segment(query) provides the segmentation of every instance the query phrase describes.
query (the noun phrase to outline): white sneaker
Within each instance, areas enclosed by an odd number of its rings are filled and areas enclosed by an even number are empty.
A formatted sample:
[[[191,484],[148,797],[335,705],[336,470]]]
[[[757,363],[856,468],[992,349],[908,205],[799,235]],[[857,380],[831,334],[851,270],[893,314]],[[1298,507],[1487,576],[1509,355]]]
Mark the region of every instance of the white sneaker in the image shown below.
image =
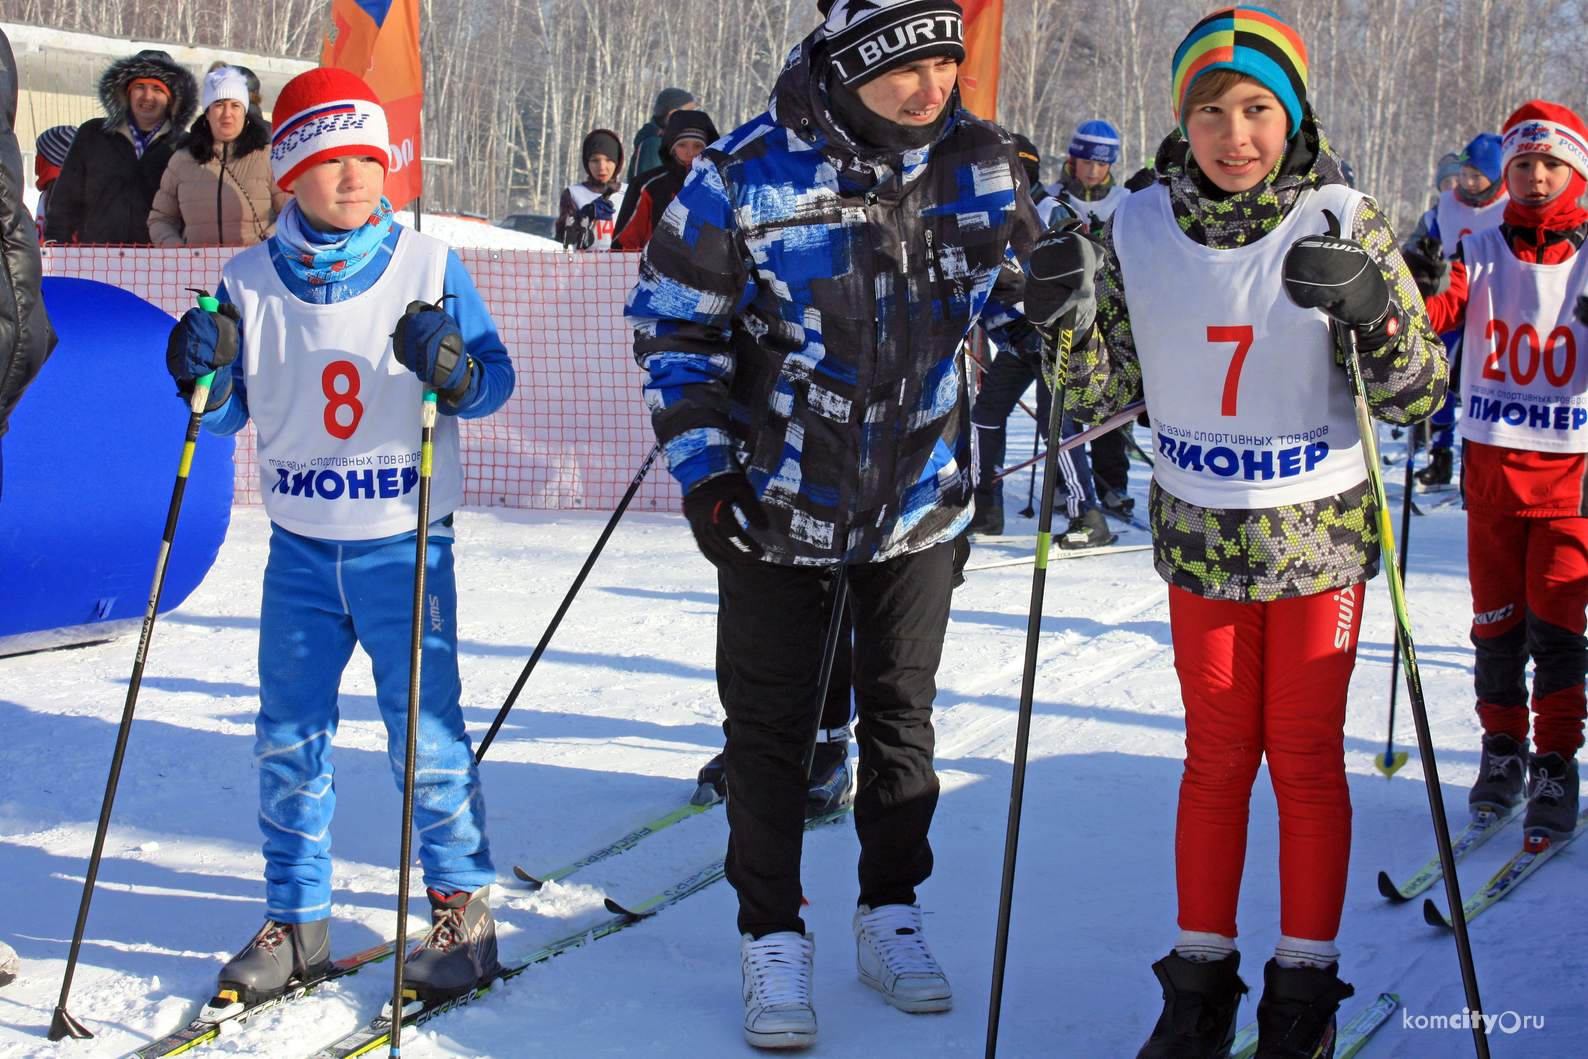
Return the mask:
[[[860,904],[853,921],[857,948],[856,961],[860,980],[880,992],[889,1004],[905,1012],[918,1013],[948,1011],[952,1006],[952,992],[945,976],[925,943],[922,933],[922,914],[916,905],[893,904],[875,908]]]
[[[753,1046],[769,1049],[798,1049],[813,1046],[817,1039],[817,1023],[810,997],[814,955],[813,935],[779,931],[756,940],[746,933],[741,940],[743,995],[746,1007],[744,1025],[745,1039]]]

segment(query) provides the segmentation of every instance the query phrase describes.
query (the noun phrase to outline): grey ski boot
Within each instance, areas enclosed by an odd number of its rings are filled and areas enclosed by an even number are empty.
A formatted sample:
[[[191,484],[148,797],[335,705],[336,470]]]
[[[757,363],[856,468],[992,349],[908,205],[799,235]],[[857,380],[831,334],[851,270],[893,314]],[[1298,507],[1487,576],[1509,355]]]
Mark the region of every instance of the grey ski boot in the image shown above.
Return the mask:
[[[294,983],[310,983],[324,976],[330,970],[329,941],[329,918],[299,924],[287,924],[268,920],[244,948],[220,970],[216,995],[209,1007],[223,1009],[239,1004],[246,1008],[282,995]]]
[[[416,999],[428,1006],[465,994],[498,976],[503,970],[498,958],[494,919],[489,906],[490,884],[471,893],[459,892],[444,898],[429,889],[427,893],[432,909],[432,927],[427,939],[408,955],[404,973],[405,997]]]
[[[1079,516],[1071,521],[1064,533],[1055,536],[1054,543],[1059,549],[1073,551],[1105,547],[1117,541],[1118,535],[1112,532],[1103,513],[1095,507],[1089,507]]]
[[[1482,736],[1482,751],[1477,779],[1469,793],[1469,809],[1474,823],[1484,823],[1480,816],[1490,814],[1499,819],[1505,819],[1524,798],[1527,762],[1529,754],[1528,740],[1518,740],[1504,733],[1493,733]]]
[[[1553,841],[1563,841],[1575,832],[1579,800],[1579,772],[1576,758],[1564,759],[1556,751],[1545,754],[1532,754],[1530,761],[1530,778],[1527,808],[1523,823],[1527,849],[1543,848]]]
[[[697,773],[697,789],[690,801],[693,806],[710,806],[726,799],[726,786],[724,756],[720,751],[705,765]]]

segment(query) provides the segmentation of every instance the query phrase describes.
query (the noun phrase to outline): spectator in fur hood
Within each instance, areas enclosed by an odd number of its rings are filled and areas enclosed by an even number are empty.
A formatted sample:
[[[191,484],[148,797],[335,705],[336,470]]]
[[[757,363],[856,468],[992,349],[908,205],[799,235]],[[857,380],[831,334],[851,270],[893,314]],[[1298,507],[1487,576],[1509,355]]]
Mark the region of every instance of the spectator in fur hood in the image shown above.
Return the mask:
[[[194,119],[200,98],[196,78],[164,51],[146,50],[111,63],[99,81],[99,97],[107,117],[92,119],[80,126],[55,188],[46,229],[46,241],[106,244],[150,244],[148,216],[168,161],[184,140],[182,130]]]

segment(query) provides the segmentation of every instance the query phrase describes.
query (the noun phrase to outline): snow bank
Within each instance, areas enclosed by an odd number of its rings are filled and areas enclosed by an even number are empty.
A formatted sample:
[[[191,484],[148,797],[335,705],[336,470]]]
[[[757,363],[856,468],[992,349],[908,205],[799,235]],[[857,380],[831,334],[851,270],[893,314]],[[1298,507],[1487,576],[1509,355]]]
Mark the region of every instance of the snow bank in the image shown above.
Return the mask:
[[[440,239],[455,247],[470,247],[492,249],[523,250],[543,252],[564,252],[562,247],[553,240],[467,219],[425,213],[422,220],[422,232]],[[405,210],[395,213],[395,222],[413,228],[413,212]]]

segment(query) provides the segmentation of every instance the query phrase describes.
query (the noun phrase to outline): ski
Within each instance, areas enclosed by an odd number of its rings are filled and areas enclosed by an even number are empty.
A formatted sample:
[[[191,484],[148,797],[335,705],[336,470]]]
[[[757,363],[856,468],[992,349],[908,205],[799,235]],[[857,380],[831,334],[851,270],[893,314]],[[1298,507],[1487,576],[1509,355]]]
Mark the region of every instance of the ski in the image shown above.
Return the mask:
[[[1063,550],[1055,549],[1049,552],[1047,559],[1049,563],[1060,561],[1151,550],[1152,544],[1111,546],[1077,550]],[[965,566],[965,573],[1032,564],[1035,560],[1035,556],[1029,555],[1024,557],[974,566]],[[990,542],[997,543],[999,539],[995,538]]]
[[[1108,517],[1125,523],[1133,527],[1151,533],[1151,526],[1131,515],[1114,511],[1099,504],[1098,508]]]
[[[1480,846],[1519,815],[1525,807],[1525,803],[1519,803],[1502,817],[1490,812],[1483,812],[1481,821],[1468,824],[1452,841],[1452,853],[1457,863]],[[1405,882],[1397,886],[1386,872],[1380,871],[1378,878],[1378,887],[1381,894],[1393,903],[1402,903],[1425,891],[1443,876],[1439,856],[1434,856]]]
[[[683,820],[703,812],[712,806],[689,803],[661,817],[644,824],[625,835],[571,863],[539,876],[533,876],[519,866],[514,866],[513,873],[521,881],[527,884],[530,890],[538,890],[547,882],[566,878],[589,866],[618,855],[634,847],[644,840]]]
[[[1562,840],[1545,844],[1542,848],[1530,849],[1531,841],[1479,889],[1463,902],[1462,911],[1465,919],[1469,922],[1483,911],[1505,897],[1555,854],[1588,829],[1588,809],[1579,814],[1573,834]],[[1429,925],[1449,929],[1452,924],[1429,897],[1424,904],[1424,919]]]
[[[497,984],[515,977],[530,967],[598,939],[609,936],[649,918],[723,878],[725,874],[725,860],[719,857],[693,874],[630,909],[609,898],[605,903],[611,917],[589,928],[547,943],[529,953],[489,982],[457,997],[426,1007],[415,999],[407,1003],[401,1017],[404,1031],[420,1026],[437,1016],[464,1006],[494,989]],[[357,1059],[387,1045],[390,1039],[392,1024],[388,1001],[381,1014],[359,1029],[313,1054],[312,1059]],[[807,821],[805,827],[807,831],[842,818],[850,812],[852,805],[847,805],[836,812]]]
[[[1334,1059],[1351,1059],[1359,1053],[1376,1031],[1384,1025],[1399,1005],[1399,995],[1382,992],[1373,1002],[1360,1010],[1344,1027],[1337,1030],[1332,1042],[1327,1042],[1319,1054],[1327,1054],[1332,1043]],[[1229,1054],[1230,1059],[1250,1059],[1256,1053],[1258,1032],[1257,1023],[1251,1022],[1239,1031],[1231,1044]]]
[[[309,995],[320,986],[341,977],[356,973],[365,966],[384,960],[393,952],[393,942],[387,942],[334,962],[326,975],[311,982],[297,985],[280,996],[246,1008],[232,1004],[216,1007],[213,1002],[205,1005],[198,1015],[185,1026],[130,1053],[128,1059],[160,1059],[185,1053],[215,1040],[224,1030],[244,1023],[255,1014],[272,1009]],[[422,942],[423,933],[415,940]]]

